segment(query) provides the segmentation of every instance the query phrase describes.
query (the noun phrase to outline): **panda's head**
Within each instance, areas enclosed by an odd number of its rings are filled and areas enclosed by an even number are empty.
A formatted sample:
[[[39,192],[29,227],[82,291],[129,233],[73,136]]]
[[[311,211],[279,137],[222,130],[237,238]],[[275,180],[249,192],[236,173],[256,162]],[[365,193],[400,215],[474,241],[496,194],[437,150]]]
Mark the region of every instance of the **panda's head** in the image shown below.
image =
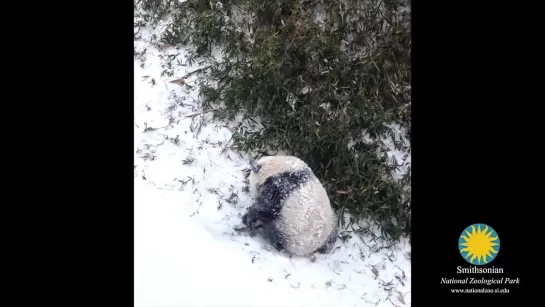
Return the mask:
[[[306,170],[310,170],[309,166],[305,162],[298,158],[293,156],[266,156],[250,164],[252,165],[249,179],[251,192],[254,197],[257,195],[258,190],[268,178],[280,175],[280,174],[288,172],[296,172]]]

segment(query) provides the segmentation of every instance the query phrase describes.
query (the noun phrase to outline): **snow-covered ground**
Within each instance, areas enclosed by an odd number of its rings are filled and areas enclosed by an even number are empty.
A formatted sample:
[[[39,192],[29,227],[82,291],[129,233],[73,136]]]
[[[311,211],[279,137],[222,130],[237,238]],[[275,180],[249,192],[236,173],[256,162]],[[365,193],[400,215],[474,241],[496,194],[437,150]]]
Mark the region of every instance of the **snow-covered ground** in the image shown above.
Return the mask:
[[[134,64],[135,168],[135,306],[411,306],[411,287],[410,246],[406,240],[389,248],[370,231],[364,231],[359,235],[352,232],[341,232],[342,236],[352,235],[344,241],[338,240],[335,250],[327,255],[318,254],[315,262],[296,257],[290,259],[276,252],[258,237],[251,237],[235,233],[232,228],[239,225],[241,216],[251,203],[250,195],[243,190],[245,177],[244,170],[249,168],[248,160],[227,147],[232,134],[226,124],[212,121],[210,113],[199,113],[198,90],[195,83],[196,75],[187,78],[184,85],[169,82],[200,67],[174,66],[174,76],[162,77],[161,58],[173,53],[184,64],[184,49],[160,48],[149,42],[150,31],[140,27],[139,33],[143,38],[135,41],[136,52],[146,51]]]

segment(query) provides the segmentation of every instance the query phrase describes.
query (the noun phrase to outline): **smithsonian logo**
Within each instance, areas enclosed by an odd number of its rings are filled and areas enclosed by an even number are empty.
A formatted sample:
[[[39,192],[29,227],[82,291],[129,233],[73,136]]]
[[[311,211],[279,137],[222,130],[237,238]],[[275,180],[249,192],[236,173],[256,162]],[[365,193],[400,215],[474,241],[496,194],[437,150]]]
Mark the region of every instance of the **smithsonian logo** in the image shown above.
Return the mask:
[[[504,272],[503,268],[498,268],[491,265],[493,263],[500,251],[500,236],[493,227],[483,223],[478,223],[467,226],[458,237],[458,251],[468,266],[457,266],[455,276],[450,278],[445,277],[441,278],[441,284],[453,285],[450,289],[450,293],[509,293],[509,289],[504,287],[507,285],[520,283],[519,278],[503,277]]]

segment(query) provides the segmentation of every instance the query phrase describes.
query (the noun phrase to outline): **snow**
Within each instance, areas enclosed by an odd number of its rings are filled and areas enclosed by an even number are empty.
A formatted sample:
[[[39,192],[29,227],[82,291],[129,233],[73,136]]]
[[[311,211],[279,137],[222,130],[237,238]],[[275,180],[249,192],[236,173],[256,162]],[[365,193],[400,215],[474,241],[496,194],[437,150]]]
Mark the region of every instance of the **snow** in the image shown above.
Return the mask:
[[[411,306],[411,281],[410,244],[404,239],[393,247],[385,248],[386,243],[377,238],[373,230],[362,231],[360,235],[353,233],[345,242],[338,240],[333,252],[326,255],[318,254],[315,262],[295,256],[291,259],[275,251],[258,237],[251,237],[235,233],[232,228],[240,225],[242,215],[252,200],[248,192],[243,191],[245,180],[244,171],[250,167],[247,158],[228,148],[231,137],[230,125],[212,120],[210,112],[203,114],[198,102],[197,74],[188,77],[183,85],[169,82],[203,66],[174,66],[174,76],[161,76],[163,70],[161,58],[173,53],[181,63],[185,64],[184,49],[164,48],[160,50],[149,39],[152,33],[143,26],[136,30],[142,38],[134,41],[136,52],[146,51],[134,61],[135,166],[135,281],[135,306]]]

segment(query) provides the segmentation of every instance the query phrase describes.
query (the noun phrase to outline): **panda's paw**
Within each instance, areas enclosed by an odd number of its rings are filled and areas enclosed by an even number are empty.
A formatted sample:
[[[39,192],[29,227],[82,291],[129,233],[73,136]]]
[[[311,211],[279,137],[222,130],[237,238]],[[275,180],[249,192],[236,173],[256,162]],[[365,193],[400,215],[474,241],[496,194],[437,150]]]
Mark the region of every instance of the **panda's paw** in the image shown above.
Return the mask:
[[[273,243],[274,248],[278,251],[282,251],[283,250],[283,246],[281,242],[279,241],[277,241]]]
[[[245,214],[242,218],[242,222],[247,228],[251,229],[258,228],[255,226],[258,226],[258,221],[253,215]]]
[[[327,254],[330,250],[330,248],[327,244],[325,245],[315,251],[321,254]]]

